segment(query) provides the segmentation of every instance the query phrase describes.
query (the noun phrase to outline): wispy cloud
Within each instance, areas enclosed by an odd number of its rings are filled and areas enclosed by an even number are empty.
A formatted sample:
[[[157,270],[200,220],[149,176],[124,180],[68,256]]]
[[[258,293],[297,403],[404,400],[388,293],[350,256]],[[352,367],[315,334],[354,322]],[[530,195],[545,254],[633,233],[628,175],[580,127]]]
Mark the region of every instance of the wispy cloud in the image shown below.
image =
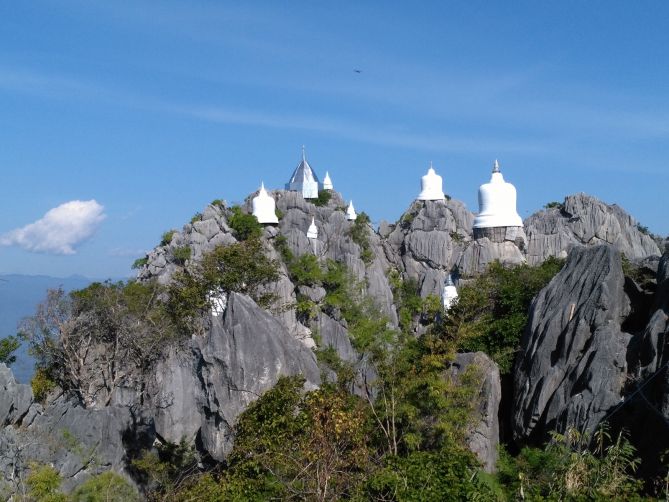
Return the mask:
[[[18,246],[29,251],[52,254],[67,255],[75,254],[78,246],[92,236],[105,218],[104,207],[94,200],[85,201],[73,200],[60,205],[50,210],[41,218],[34,222],[0,236],[0,245],[7,246]]]

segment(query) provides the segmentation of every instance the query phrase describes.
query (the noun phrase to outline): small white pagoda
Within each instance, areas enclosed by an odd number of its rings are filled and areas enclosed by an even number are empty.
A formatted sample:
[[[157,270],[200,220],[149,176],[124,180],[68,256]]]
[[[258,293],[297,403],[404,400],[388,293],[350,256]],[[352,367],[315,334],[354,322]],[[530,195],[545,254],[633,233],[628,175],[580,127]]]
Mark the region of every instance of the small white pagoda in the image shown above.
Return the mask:
[[[310,199],[317,198],[319,189],[323,189],[323,186],[319,181],[318,177],[309,164],[306,159],[305,150],[303,145],[302,150],[302,158],[295,170],[290,180],[285,186],[286,190],[300,192],[305,199]]]
[[[315,219],[316,218],[312,217],[312,221],[307,231],[307,238],[310,239],[317,239],[318,237],[318,229],[315,223]]]
[[[353,205],[353,201],[351,200],[347,208],[346,213],[346,219],[349,221],[354,221],[357,219],[357,215],[355,209]]]
[[[436,174],[431,161],[427,174],[422,177],[421,182],[421,193],[418,195],[417,200],[431,201],[438,200],[445,200],[445,195],[443,191],[443,184],[442,177]]]
[[[505,227],[523,227],[522,219],[517,212],[516,207],[516,190],[513,185],[505,181],[500,169],[499,162],[495,159],[490,182],[480,186],[478,194],[479,208],[479,213],[474,220],[473,227],[476,235],[478,229]]]
[[[252,199],[252,213],[257,219],[260,224],[278,224],[278,219],[276,213],[276,204],[274,200],[267,192],[264,187],[264,183],[261,183],[261,187],[257,196]]]
[[[451,274],[449,274],[446,279],[445,282],[442,296],[443,306],[445,310],[449,310],[456,302],[458,297],[458,293],[456,288],[453,282]]]
[[[327,170],[323,181],[323,189],[326,190],[334,190],[332,181],[329,175],[329,171],[328,173]]]

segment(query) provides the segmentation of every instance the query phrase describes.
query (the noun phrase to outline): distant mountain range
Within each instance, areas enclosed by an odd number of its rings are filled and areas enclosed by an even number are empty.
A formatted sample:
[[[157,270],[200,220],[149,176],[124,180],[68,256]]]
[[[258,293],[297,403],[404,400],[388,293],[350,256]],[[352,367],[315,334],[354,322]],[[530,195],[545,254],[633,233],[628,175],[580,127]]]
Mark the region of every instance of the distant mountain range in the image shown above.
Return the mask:
[[[93,280],[85,277],[76,275],[64,278],[36,275],[36,276],[15,274],[4,275],[0,274],[0,338],[16,334],[18,324],[21,319],[34,313],[37,305],[45,299],[47,290],[60,287],[67,291],[83,288],[90,284]],[[22,383],[28,383],[33,373],[33,359],[27,354],[27,348],[24,344],[17,353],[17,361],[11,366],[17,380]]]

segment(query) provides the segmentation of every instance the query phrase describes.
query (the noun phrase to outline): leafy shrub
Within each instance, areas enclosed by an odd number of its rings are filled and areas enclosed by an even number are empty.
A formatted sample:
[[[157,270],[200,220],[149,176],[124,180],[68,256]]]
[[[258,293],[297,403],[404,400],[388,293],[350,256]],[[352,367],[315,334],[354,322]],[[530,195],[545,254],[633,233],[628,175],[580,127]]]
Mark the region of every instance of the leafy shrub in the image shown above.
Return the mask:
[[[52,467],[48,465],[32,464],[29,474],[26,479],[26,484],[28,488],[28,494],[31,500],[38,502],[66,502],[67,498],[60,490],[62,480],[58,472]]]
[[[133,269],[139,269],[147,265],[148,261],[148,257],[146,255],[145,257],[139,258],[134,261],[131,267]]]
[[[275,213],[276,215],[278,220],[279,220],[283,219],[284,215],[283,211],[282,211],[278,208],[275,209]]]
[[[370,221],[369,217],[365,212],[361,212],[358,216],[349,230],[348,233],[352,241],[359,245],[361,249],[361,258],[365,264],[370,264],[373,260],[374,256],[371,250],[371,245],[369,241],[369,227]]]
[[[650,233],[648,227],[640,224],[637,224],[636,227],[641,233],[646,235],[650,235]]]
[[[195,223],[195,222],[203,220],[202,219],[202,213],[198,212],[192,216],[192,217],[190,221],[191,224]]]
[[[312,254],[305,254],[293,260],[288,264],[288,269],[291,280],[298,286],[301,285],[312,286],[321,284],[323,274],[317,258]]]
[[[221,199],[215,199],[209,204],[215,207],[217,207],[221,209],[225,209],[225,202]]]
[[[10,336],[0,339],[0,363],[4,363],[8,366],[12,364],[16,361],[16,357],[14,353],[20,346],[20,340],[15,336]]]
[[[331,191],[327,190],[320,190],[318,193],[318,197],[315,199],[313,199],[313,204],[319,207],[326,206],[329,202],[331,199],[332,195]]]
[[[135,489],[123,478],[119,475],[111,471],[107,471],[90,478],[76,488],[69,498],[73,502],[134,502],[140,500],[139,496]]]
[[[562,210],[564,209],[564,203],[556,201],[551,201],[553,202],[549,202],[543,206],[545,209],[549,209],[556,208]]]
[[[231,214],[228,219],[228,223],[237,238],[242,241],[258,238],[262,235],[263,228],[254,215],[244,213],[240,206],[233,206],[231,209]]]
[[[57,387],[56,383],[52,380],[49,377],[46,369],[37,367],[30,383],[34,398],[37,402],[43,402],[51,391]]]
[[[160,246],[165,246],[169,244],[172,240],[174,235],[175,235],[176,231],[172,229],[165,232],[162,236]]]
[[[189,246],[181,246],[173,249],[172,252],[172,256],[176,264],[184,265],[186,261],[190,259],[192,251]]]

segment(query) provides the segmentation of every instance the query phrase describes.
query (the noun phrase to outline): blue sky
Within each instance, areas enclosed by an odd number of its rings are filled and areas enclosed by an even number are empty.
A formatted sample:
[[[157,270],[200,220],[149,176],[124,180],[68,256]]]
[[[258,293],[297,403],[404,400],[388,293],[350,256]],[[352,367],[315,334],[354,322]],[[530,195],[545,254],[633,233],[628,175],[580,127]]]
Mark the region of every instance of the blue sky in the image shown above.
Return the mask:
[[[164,230],[182,225],[214,198],[240,202],[264,180],[267,187],[281,188],[299,160],[301,144],[306,144],[308,159],[321,177],[328,169],[337,190],[376,220],[394,221],[418,194],[420,178],[431,161],[444,179],[444,190],[476,212],[477,187],[488,180],[492,160],[499,158],[506,179],[518,187],[518,211],[524,218],[548,202],[582,191],[622,206],[656,234],[669,235],[669,213],[666,205],[669,176],[669,39],[667,2],[577,1],[547,2],[281,2],[40,0],[28,2],[0,2],[0,162],[4,180],[0,208],[0,272],[101,277],[129,275],[131,262],[156,244]],[[61,229],[57,223],[73,214],[78,227]]]

